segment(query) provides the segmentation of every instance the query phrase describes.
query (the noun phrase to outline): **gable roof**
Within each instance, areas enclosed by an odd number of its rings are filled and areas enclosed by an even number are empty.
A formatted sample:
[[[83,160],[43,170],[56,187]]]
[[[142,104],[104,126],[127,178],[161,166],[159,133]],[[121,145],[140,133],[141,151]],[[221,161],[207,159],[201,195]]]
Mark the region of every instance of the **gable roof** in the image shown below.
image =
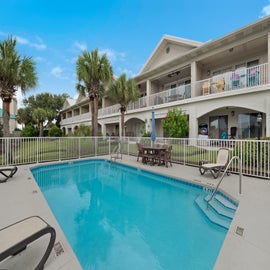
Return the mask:
[[[189,51],[202,45],[203,43],[195,41],[182,38],[180,38],[168,35],[164,35],[145,64],[142,68],[138,75],[142,73],[146,72],[174,59],[175,57],[183,55]]]
[[[63,109],[62,110],[66,109],[76,104],[76,100],[71,98],[66,98],[65,103],[64,101]]]

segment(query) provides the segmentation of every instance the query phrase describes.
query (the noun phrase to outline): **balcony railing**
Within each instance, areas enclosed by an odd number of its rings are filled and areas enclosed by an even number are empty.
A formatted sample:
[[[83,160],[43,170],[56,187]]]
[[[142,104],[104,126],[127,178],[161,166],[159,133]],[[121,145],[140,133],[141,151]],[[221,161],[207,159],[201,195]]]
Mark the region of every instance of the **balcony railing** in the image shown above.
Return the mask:
[[[119,111],[120,107],[120,104],[117,104],[103,108],[99,109],[98,112],[98,116],[112,115],[113,114],[119,113],[120,109]]]
[[[61,120],[61,125],[67,124],[71,124],[76,123],[80,124],[80,122],[86,120],[91,119],[91,113],[89,112],[87,113],[85,113],[71,117],[66,118]]]
[[[196,91],[197,95],[206,95],[224,92],[224,91],[228,91],[247,88],[269,84],[269,78],[268,69],[269,71],[268,63],[248,68],[244,68],[238,69],[233,72],[228,72],[221,74],[215,76],[208,79],[196,82]]]
[[[4,166],[67,160],[76,159],[106,155],[110,155],[115,147],[120,145],[122,154],[137,156],[138,152],[136,142],[139,142],[144,145],[151,145],[151,139],[143,137],[122,137],[121,139],[112,137],[69,137],[55,138],[47,137],[45,138],[4,138],[0,139],[0,165]],[[261,178],[270,179],[270,140],[230,140],[208,139],[191,139],[157,138],[155,143],[172,145],[172,162],[185,165],[199,166],[201,160],[207,160],[215,162],[218,149],[222,147],[230,148],[230,156],[237,156],[241,158],[243,174]],[[239,173],[239,166],[238,162],[233,162],[229,170],[234,173]]]
[[[214,76],[208,79],[195,82],[196,93],[195,96],[207,95],[230,91],[238,89],[242,89],[265,85],[270,83],[268,71],[269,73],[268,63],[248,68],[242,68],[232,72],[228,72]],[[142,108],[155,106],[157,105],[166,104],[177,101],[191,98],[191,84],[187,84],[178,87],[163,91],[140,98],[134,102],[130,102],[127,107],[127,110],[130,111]],[[120,112],[120,104],[116,104],[111,106],[99,109],[98,115],[103,116],[117,114]],[[68,124],[84,119],[91,119],[91,113],[63,119],[61,124]]]
[[[150,95],[149,98],[149,106],[151,106],[163,104],[172,102],[189,98],[191,97],[191,85],[189,84],[185,85],[184,85],[174,88],[164,91],[154,94]]]

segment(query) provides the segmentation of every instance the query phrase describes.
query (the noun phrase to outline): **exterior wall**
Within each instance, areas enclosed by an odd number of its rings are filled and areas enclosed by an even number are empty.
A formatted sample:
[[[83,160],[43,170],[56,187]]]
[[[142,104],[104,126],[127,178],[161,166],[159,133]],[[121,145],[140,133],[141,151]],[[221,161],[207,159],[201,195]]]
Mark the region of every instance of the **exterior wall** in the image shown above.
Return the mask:
[[[198,137],[198,124],[203,123],[209,124],[209,117],[226,115],[228,119],[228,131],[233,127],[237,127],[239,123],[239,114],[254,114],[261,113],[263,117],[263,135],[270,137],[270,79],[269,64],[270,58],[269,54],[270,42],[270,17],[267,17],[216,40],[201,44],[172,37],[165,36],[154,51],[140,73],[134,77],[142,96],[146,95],[143,100],[141,99],[132,104],[125,115],[125,131],[128,136],[137,136],[144,123],[145,131],[151,131],[151,111],[154,106],[156,118],[156,136],[163,136],[162,125],[161,123],[169,109],[174,107],[182,109],[189,117],[189,137],[194,138]],[[99,113],[99,121],[103,135],[114,132],[120,128],[120,114],[117,106],[112,104],[109,100],[103,100],[103,108]],[[72,105],[62,112],[67,115],[62,120],[61,126],[72,128],[80,123],[86,123],[90,126],[90,110],[86,121],[83,114],[75,116]],[[235,73],[239,77],[237,86],[233,85]],[[253,79],[250,77],[253,71],[257,72]],[[222,77],[224,84],[220,86],[219,82]],[[209,84],[208,90],[205,86],[205,82]],[[83,106],[77,102],[76,106]],[[165,85],[170,86],[165,89]],[[255,60],[259,61],[250,63]]]

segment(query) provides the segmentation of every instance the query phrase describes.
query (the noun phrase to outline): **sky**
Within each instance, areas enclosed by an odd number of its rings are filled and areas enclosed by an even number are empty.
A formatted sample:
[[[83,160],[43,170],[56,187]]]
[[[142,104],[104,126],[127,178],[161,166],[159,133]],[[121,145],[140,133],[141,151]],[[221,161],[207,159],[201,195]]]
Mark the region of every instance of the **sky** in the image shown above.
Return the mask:
[[[38,77],[38,84],[36,88],[30,90],[23,96],[18,92],[17,97],[20,108],[22,99],[39,93],[46,92],[57,94],[67,93],[71,98],[76,98],[77,94],[76,87],[76,62],[80,54],[85,50],[89,52],[97,48],[102,56],[105,52],[116,76],[126,73],[128,78],[132,77],[139,73],[159,42],[165,34],[192,40],[203,42],[216,39],[270,14],[270,0],[226,0],[222,1],[212,0],[92,0],[7,0],[0,0],[0,43],[11,35],[17,40],[17,50],[21,56],[27,56],[32,58],[36,64],[36,69]]]

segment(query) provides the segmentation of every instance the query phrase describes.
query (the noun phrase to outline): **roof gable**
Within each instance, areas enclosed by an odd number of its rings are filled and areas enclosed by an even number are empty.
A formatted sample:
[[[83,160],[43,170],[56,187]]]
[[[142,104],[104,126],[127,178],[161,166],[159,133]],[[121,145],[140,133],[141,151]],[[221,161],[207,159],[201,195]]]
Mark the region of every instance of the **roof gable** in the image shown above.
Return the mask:
[[[75,100],[71,98],[66,98],[66,99],[63,106],[63,110],[64,110],[72,106],[76,103],[76,100]]]
[[[195,41],[184,39],[166,35],[164,35],[160,42],[158,44],[153,52],[142,69],[139,74],[146,72],[155,68],[180,56],[185,54],[191,50],[198,47],[203,44],[203,43]]]

